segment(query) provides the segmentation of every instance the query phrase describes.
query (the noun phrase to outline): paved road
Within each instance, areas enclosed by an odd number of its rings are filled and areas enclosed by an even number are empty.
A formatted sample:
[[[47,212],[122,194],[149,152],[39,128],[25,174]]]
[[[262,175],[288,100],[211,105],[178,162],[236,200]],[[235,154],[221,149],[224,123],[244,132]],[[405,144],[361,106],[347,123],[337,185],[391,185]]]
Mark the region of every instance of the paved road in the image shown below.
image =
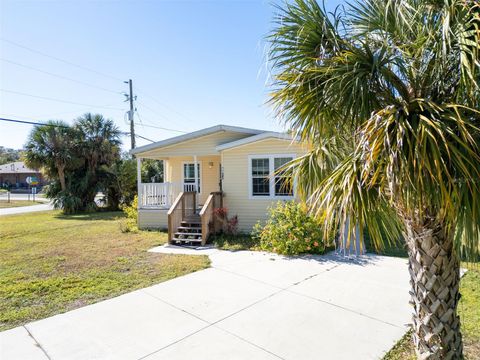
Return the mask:
[[[34,212],[42,211],[53,210],[53,205],[50,203],[43,203],[45,204],[31,205],[29,206],[17,207],[0,209],[0,216],[18,214]]]
[[[380,359],[406,331],[405,325],[410,320],[408,273],[405,259],[369,255],[356,262],[332,255],[322,257],[288,258],[257,252],[231,252],[207,250],[212,262],[211,268],[184,276],[108,300],[0,333],[0,359],[5,360],[28,359],[32,360],[63,359],[238,360]],[[160,247],[159,252],[179,251]]]
[[[10,195],[10,199],[13,200],[33,200],[33,195],[30,194],[30,196],[27,194],[21,194],[11,193]],[[36,194],[35,197],[35,201],[37,201],[48,202],[49,200],[42,195],[38,194]],[[1,194],[0,196],[0,200],[1,198],[3,200],[7,198],[7,195],[5,194]]]

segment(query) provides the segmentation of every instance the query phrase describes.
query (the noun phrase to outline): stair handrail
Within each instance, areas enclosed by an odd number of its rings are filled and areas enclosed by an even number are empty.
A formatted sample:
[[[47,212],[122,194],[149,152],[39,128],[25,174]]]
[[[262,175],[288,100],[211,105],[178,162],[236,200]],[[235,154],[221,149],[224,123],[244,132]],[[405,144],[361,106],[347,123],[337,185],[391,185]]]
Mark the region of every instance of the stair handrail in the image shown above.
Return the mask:
[[[200,212],[201,223],[202,233],[202,245],[206,245],[205,244],[210,234],[210,228],[209,224],[213,217],[213,203],[214,195],[210,194],[207,198]]]
[[[202,235],[202,245],[206,245],[205,244],[212,231],[211,230],[210,223],[214,224],[213,225],[213,233],[217,233],[216,224],[215,213],[215,209],[223,206],[222,192],[212,192],[207,198],[199,214],[201,219]],[[220,197],[220,201],[216,200],[219,195]]]
[[[185,195],[182,191],[177,197],[172,205],[169,209],[167,213],[168,219],[168,242],[171,243],[173,239],[173,235],[176,230],[185,216]],[[181,211],[180,217],[179,215],[179,211]]]

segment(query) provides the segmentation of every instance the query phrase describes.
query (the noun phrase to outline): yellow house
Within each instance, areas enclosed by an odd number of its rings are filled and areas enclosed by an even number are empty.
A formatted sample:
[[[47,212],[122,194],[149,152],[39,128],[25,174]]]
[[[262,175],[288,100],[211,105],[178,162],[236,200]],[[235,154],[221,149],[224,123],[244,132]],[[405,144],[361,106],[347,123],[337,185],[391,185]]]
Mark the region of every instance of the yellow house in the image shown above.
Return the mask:
[[[161,228],[168,229],[170,243],[205,243],[210,233],[216,230],[216,222],[214,218],[218,213],[217,208],[226,208],[230,217],[238,215],[238,229],[243,232],[249,232],[256,222],[267,218],[267,207],[280,200],[295,199],[294,189],[290,187],[282,176],[275,175],[275,170],[292,159],[305,152],[300,143],[287,134],[225,125],[218,125],[137,148],[130,152],[137,157],[138,197],[138,220],[140,228]],[[140,173],[142,159],[164,160],[164,183],[142,183]]]

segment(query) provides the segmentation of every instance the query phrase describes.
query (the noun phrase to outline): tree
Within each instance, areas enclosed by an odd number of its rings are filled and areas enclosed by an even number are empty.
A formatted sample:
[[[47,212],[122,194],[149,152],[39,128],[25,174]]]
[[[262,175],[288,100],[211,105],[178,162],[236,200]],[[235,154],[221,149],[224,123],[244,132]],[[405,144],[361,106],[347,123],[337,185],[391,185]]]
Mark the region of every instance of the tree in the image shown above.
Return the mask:
[[[55,207],[60,208],[66,213],[72,213],[80,211],[88,211],[97,209],[95,197],[99,191],[107,191],[117,179],[111,171],[113,165],[120,160],[120,133],[112,121],[105,118],[101,115],[88,113],[75,120],[73,126],[57,121],[50,121],[46,125],[37,127],[32,131],[26,146],[26,161],[28,165],[41,169],[53,180],[46,190],[47,197],[52,198]]]
[[[34,168],[42,168],[47,175],[51,178],[56,177],[59,181],[62,192],[66,190],[65,172],[68,166],[73,165],[76,161],[74,134],[74,130],[67,124],[61,121],[49,121],[45,126],[41,126],[34,128],[29,137],[25,149],[25,161],[28,166]]]
[[[109,176],[108,185],[106,189],[107,195],[107,203],[109,208],[117,210],[121,205],[119,204],[128,205],[132,203],[137,192],[137,161],[131,158],[129,154],[123,154],[121,158],[115,161],[109,169]]]
[[[348,228],[348,222],[353,219],[360,228],[361,237],[366,231],[378,249],[403,236],[408,248],[412,291],[414,342],[419,359],[460,359],[463,350],[459,318],[456,311],[459,298],[459,257],[478,257],[480,226],[480,111],[480,57],[480,8],[478,2],[466,0],[367,0],[356,2],[329,14],[313,0],[297,0],[280,8],[274,29],[269,37],[274,81],[271,101],[277,113],[311,149],[306,155],[292,162],[289,167],[298,180],[298,189],[316,214],[326,213],[325,231],[332,233]],[[348,239],[353,238],[355,229],[350,226]]]
[[[0,146],[0,165],[17,161],[21,160],[23,154],[23,150],[17,150]]]
[[[79,157],[83,158],[84,164],[77,170],[77,177],[83,178],[85,186],[82,199],[84,208],[95,207],[95,197],[98,191],[107,189],[110,182],[116,179],[109,177],[109,169],[114,163],[120,159],[120,132],[114,124],[112,120],[106,119],[100,114],[95,114],[87,113],[76,119],[74,126],[78,134],[78,143]]]
[[[164,163],[162,160],[147,159],[143,159],[142,164],[141,172],[142,182],[148,183],[149,182],[163,182],[164,178],[164,171],[163,167]]]

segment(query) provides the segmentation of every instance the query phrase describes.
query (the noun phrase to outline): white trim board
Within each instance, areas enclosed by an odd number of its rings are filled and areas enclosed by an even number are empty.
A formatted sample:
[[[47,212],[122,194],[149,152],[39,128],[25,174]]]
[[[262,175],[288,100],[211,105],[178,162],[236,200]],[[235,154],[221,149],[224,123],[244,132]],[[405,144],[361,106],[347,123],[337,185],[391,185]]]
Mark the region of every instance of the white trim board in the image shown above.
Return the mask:
[[[270,132],[264,132],[259,134],[251,136],[238,140],[223,144],[216,147],[216,151],[222,151],[234,148],[256,142],[269,139],[276,139],[288,141],[292,142],[297,142],[300,140],[286,133]]]

